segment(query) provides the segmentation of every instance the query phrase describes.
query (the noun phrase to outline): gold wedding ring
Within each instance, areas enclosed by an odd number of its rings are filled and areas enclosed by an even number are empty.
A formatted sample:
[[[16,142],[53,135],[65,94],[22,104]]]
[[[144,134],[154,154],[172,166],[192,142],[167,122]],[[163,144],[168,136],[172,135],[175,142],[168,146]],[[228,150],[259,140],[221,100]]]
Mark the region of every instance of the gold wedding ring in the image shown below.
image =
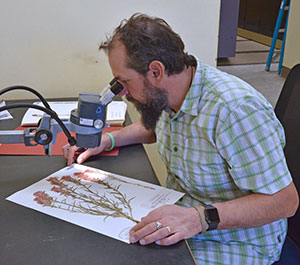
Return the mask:
[[[166,227],[168,231],[170,235],[171,233],[171,228],[168,226],[166,226]]]

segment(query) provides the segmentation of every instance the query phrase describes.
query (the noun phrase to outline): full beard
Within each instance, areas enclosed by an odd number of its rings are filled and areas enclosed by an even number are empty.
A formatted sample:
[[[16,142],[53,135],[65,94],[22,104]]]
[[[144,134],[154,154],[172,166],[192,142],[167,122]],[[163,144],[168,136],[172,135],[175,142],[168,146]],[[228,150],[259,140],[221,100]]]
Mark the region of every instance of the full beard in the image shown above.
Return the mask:
[[[138,111],[141,115],[141,120],[144,127],[148,130],[155,130],[158,121],[161,115],[163,110],[167,107],[168,100],[167,95],[167,90],[159,88],[151,85],[148,80],[144,80],[144,95],[146,99],[146,103],[141,103],[136,100],[130,96],[126,96],[127,100],[133,103]]]

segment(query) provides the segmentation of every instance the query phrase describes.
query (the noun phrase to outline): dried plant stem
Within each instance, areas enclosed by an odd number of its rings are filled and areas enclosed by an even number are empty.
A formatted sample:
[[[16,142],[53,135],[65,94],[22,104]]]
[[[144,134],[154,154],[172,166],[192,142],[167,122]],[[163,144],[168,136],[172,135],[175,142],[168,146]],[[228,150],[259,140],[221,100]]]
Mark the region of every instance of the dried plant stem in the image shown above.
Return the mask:
[[[80,182],[77,184],[89,193],[93,195],[99,199],[99,201],[97,201],[94,197],[85,195],[86,194],[79,194],[74,190],[69,189],[67,185],[66,187],[68,191],[72,191],[74,195],[75,194],[78,195],[77,199],[89,198],[87,199],[89,200],[84,200],[84,201],[88,203],[91,201],[96,205],[113,211],[114,210],[118,212],[125,217],[133,221],[132,216],[132,209],[130,205],[130,200],[134,199],[132,198],[127,201],[126,196],[118,190],[120,186],[113,187],[107,182],[99,180],[99,181],[95,182],[106,187],[106,189],[108,189],[114,191],[109,193],[112,195],[123,204],[124,208],[128,209],[129,211],[129,215],[127,215],[123,213],[121,208],[116,207],[115,205],[111,206],[112,202],[104,195],[100,195],[96,192],[92,191],[89,186]]]
[[[34,193],[35,199],[36,202],[45,206],[66,210],[71,212],[91,214],[92,215],[105,216],[104,221],[107,217],[111,217],[115,218],[120,217],[126,218],[138,224],[138,221],[133,218],[132,209],[130,203],[133,198],[127,199],[125,194],[122,193],[119,189],[121,185],[113,186],[107,182],[93,179],[93,182],[98,184],[103,187],[107,192],[103,194],[99,194],[99,192],[92,189],[92,185],[82,183],[81,178],[87,179],[88,175],[85,173],[75,173],[77,179],[70,176],[64,176],[60,178],[56,177],[51,177],[47,179],[53,186],[50,190],[60,194],[61,195],[66,197],[66,199],[59,200],[55,197],[51,197],[45,191],[38,191]],[[113,198],[108,198],[106,194],[108,194]],[[72,202],[67,201],[68,197]],[[73,183],[71,185],[67,183]]]
[[[73,213],[85,213],[93,215],[101,216],[112,217],[114,218],[122,216],[136,223],[138,223],[138,221],[129,216],[122,212],[122,209],[114,209],[113,207],[109,210],[113,210],[117,213],[110,213],[102,211],[97,208],[98,209],[93,209],[90,207],[85,207],[80,204],[76,205],[76,203],[71,204],[71,203],[66,202],[66,200],[64,200],[60,201],[55,198],[53,198],[53,205],[51,205],[52,208],[56,208],[69,211]],[[67,207],[65,208],[61,207],[61,205]]]
[[[119,178],[108,172],[105,172],[98,170],[94,172],[96,173],[100,173],[98,174],[106,176],[114,180],[118,180],[117,181],[132,185],[134,185],[149,189],[155,190],[155,188],[141,184],[137,183],[135,183],[123,180],[124,179]]]

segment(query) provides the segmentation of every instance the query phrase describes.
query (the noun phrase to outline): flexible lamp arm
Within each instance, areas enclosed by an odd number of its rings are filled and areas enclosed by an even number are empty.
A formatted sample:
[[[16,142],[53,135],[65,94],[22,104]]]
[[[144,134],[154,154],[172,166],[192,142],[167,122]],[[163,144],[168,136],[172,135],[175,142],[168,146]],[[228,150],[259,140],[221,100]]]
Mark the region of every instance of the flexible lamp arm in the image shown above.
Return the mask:
[[[52,110],[41,106],[31,104],[27,104],[21,103],[23,104],[15,104],[7,106],[1,107],[0,108],[0,112],[6,110],[16,108],[32,108],[37,109],[43,111],[53,118],[60,126],[68,139],[68,141],[71,146],[76,145],[76,139],[71,135],[69,131],[64,124],[60,119],[57,114],[57,113]]]
[[[46,100],[40,93],[33,89],[29,87],[21,85],[17,85],[15,86],[11,86],[0,90],[0,96],[3,95],[3,94],[13,90],[25,90],[30,92],[36,95],[44,105],[45,107],[46,108],[51,110],[51,108],[47,101]]]

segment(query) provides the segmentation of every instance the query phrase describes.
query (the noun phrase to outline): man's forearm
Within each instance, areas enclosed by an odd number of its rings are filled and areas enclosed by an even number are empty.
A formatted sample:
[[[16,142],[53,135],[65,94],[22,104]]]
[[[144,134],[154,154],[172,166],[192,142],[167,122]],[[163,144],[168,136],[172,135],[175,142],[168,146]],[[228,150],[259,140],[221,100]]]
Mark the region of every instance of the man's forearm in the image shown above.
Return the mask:
[[[117,131],[115,131],[111,132],[115,139],[115,146],[122,146],[141,143],[153,143],[156,141],[156,137],[153,131],[146,130],[145,128],[140,121],[138,121]]]
[[[295,187],[293,183],[291,183],[285,188],[272,195],[260,194],[253,194],[229,201],[212,204],[218,209],[220,219],[220,223],[217,229],[230,229],[254,227],[264,225],[280,219],[287,218],[294,215],[298,207],[299,201],[298,195]]]

